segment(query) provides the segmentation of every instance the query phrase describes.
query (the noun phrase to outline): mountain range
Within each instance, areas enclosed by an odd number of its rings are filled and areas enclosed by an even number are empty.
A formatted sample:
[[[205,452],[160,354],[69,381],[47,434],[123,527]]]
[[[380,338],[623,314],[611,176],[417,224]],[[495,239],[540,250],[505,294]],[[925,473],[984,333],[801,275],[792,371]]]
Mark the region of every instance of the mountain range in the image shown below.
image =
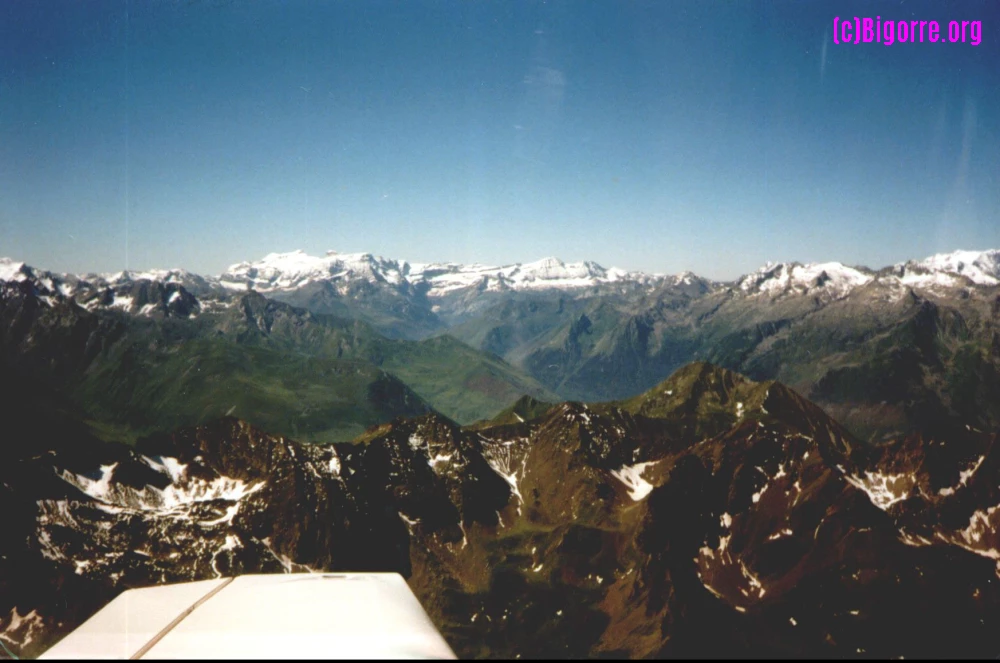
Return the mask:
[[[5,515],[5,536],[0,538],[0,640],[18,656],[41,652],[125,588],[246,573],[380,570],[401,572],[460,657],[925,657],[994,657],[1000,600],[997,434],[967,430],[944,439],[912,435],[876,446],[854,437],[816,406],[779,382],[757,382],[703,362],[685,366],[652,390],[623,401],[599,404],[522,402],[496,420],[464,428],[433,412],[375,426],[353,443],[304,445],[231,418],[142,439],[133,446],[102,442],[54,410],[58,399],[42,386],[0,382],[0,407],[8,442],[0,450],[0,504]]]
[[[226,415],[241,416],[268,430],[307,441],[349,440],[373,425],[400,415],[414,415],[436,409],[461,421],[485,418],[526,393],[549,399],[553,393],[499,359],[473,349],[448,336],[414,341],[386,339],[365,323],[312,313],[248,292],[223,301],[197,299],[180,284],[137,280],[98,290],[77,283],[79,300],[60,294],[65,282],[52,282],[47,275],[0,282],[0,362],[9,380],[42,383],[54,392],[104,440],[134,441],[138,436],[204,422]]]
[[[399,571],[454,649],[462,657],[859,656],[995,656],[1000,597],[1000,458],[995,450],[1000,412],[1000,251],[943,255],[876,270],[835,264],[773,264],[727,284],[697,277],[649,275],[551,259],[506,267],[410,264],[362,255],[274,255],[209,278],[178,270],[100,275],[57,274],[0,259],[0,408],[5,444],[0,447],[0,504],[6,528],[0,540],[0,641],[19,657],[38,654],[126,588],[255,572]]]
[[[262,296],[329,326],[353,324],[392,352],[371,351],[362,358],[399,380],[432,407],[463,424],[491,416],[524,394],[546,400],[607,401],[641,394],[690,361],[708,361],[758,380],[780,379],[810,398],[863,439],[877,440],[934,429],[937,433],[969,426],[991,430],[1000,419],[1000,327],[1000,250],[943,254],[878,269],[831,264],[773,263],[731,282],[717,282],[688,273],[668,276],[604,268],[592,262],[566,263],[554,258],[500,267],[448,263],[419,264],[362,254],[271,254],[259,261],[235,264],[219,276],[200,276],[179,269],[97,275],[59,275],[0,259],[0,280],[31,283],[43,303],[61,296],[92,313],[120,311],[130,319],[149,318],[161,326],[185,319],[201,331],[209,327],[200,318],[226,317],[248,296]],[[317,343],[283,335],[283,350],[315,356]],[[478,366],[458,379],[444,378],[443,366],[468,366],[470,361]],[[429,365],[416,365],[400,348],[418,348]],[[335,434],[344,440],[363,429],[360,421]],[[309,438],[314,429],[285,427],[280,431]],[[463,354],[460,363],[447,353]]]

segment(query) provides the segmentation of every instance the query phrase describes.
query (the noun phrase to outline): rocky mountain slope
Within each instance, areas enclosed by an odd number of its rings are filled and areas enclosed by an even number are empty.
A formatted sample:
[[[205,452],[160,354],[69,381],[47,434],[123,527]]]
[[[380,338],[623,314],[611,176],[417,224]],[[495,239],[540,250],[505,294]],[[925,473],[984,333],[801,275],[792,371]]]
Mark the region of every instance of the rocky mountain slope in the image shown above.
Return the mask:
[[[13,440],[0,451],[0,502],[9,518],[0,545],[0,639],[21,655],[37,654],[123,588],[244,572],[391,569],[402,573],[460,656],[976,656],[995,656],[1000,597],[996,434],[968,430],[949,438],[907,437],[876,448],[855,438],[817,407],[778,382],[758,383],[702,362],[689,365],[655,388],[630,400],[598,405],[521,403],[513,422],[462,428],[435,413],[374,427],[354,444],[305,446],[231,418],[140,441],[134,448],[106,444],[59,426],[57,416],[26,423],[15,434],[41,440]],[[24,421],[15,389],[8,387],[0,406],[6,419]]]

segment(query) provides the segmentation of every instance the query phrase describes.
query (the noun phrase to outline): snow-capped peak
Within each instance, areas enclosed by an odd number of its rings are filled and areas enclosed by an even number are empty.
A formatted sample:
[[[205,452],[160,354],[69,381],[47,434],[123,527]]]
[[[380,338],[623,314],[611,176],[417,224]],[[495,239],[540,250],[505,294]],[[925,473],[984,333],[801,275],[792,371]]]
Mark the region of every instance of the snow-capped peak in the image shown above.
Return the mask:
[[[97,280],[102,281],[110,285],[115,285],[143,280],[154,281],[165,283],[183,283],[198,277],[182,269],[175,268],[171,269],[156,269],[140,271],[125,270],[118,272],[99,275]]]
[[[271,253],[254,262],[245,261],[231,266],[221,277],[225,280],[233,280],[228,277],[242,277],[257,281],[273,282],[280,281],[281,285],[275,283],[275,287],[287,287],[299,280],[316,275],[329,274],[329,268],[334,261],[330,256],[322,258],[311,256],[300,250],[284,253]]]
[[[737,283],[739,289],[748,294],[761,294],[776,295],[787,292],[806,293],[819,289],[836,297],[844,296],[854,289],[869,283],[875,278],[870,273],[835,262],[805,264],[795,263],[768,263],[756,271],[741,278]]]
[[[25,263],[16,261],[7,257],[0,257],[0,281],[21,281],[28,277],[27,270]]]
[[[565,263],[556,257],[548,257],[537,261],[515,266],[507,275],[513,287],[524,287],[543,286],[547,283],[559,282],[563,287],[572,287],[572,285],[588,286],[600,281],[614,281],[619,277],[618,270],[612,270],[612,274],[596,263],[592,262]]]
[[[105,299],[94,299],[92,293],[110,288],[123,297],[131,284],[141,280],[179,285],[200,300],[227,300],[224,290],[243,291],[250,287],[262,293],[292,292],[312,283],[330,283],[345,295],[354,296],[353,283],[369,283],[387,287],[404,297],[416,296],[434,298],[488,292],[561,290],[582,292],[593,287],[652,288],[662,285],[703,289],[723,286],[687,271],[671,276],[606,268],[593,261],[565,262],[553,256],[531,262],[500,265],[445,263],[414,263],[387,259],[368,253],[339,253],[331,250],[318,257],[300,250],[282,253],[271,253],[258,260],[233,264],[220,277],[203,277],[182,269],[125,271],[110,274],[58,275],[37,270],[12,258],[0,258],[0,281],[32,281],[47,294],[57,293],[94,307]],[[989,286],[1000,285],[1000,250],[981,251],[957,251],[905,262],[877,272],[833,262],[803,264],[796,262],[770,263],[734,282],[735,291],[751,296],[816,295],[827,299],[843,297],[874,280],[913,287],[950,289],[975,284]]]
[[[410,268],[407,263],[384,259],[368,253],[340,254],[334,251],[327,251],[324,257],[312,256],[300,250],[284,253],[272,253],[255,262],[244,262],[233,265],[219,277],[224,286],[235,289],[243,289],[249,285],[262,292],[298,289],[315,281],[357,277],[394,284],[401,284]]]
[[[311,256],[300,250],[288,253],[273,253],[256,262],[244,262],[232,266],[219,278],[224,286],[235,289],[242,289],[249,285],[262,292],[295,290],[315,281],[339,281],[359,278],[375,282],[382,282],[395,286],[423,286],[428,296],[435,297],[466,288],[481,287],[488,290],[521,290],[555,288],[580,288],[627,280],[646,281],[654,277],[613,268],[608,270],[594,262],[566,263],[557,258],[551,257],[528,263],[517,263],[505,266],[469,265],[450,263],[412,263],[385,259],[368,253],[346,254],[328,251],[324,257]]]
[[[956,251],[951,253],[937,254],[921,260],[897,264],[895,268],[902,282],[908,285],[954,285],[956,280],[949,275],[964,276],[979,285],[997,285],[1000,281],[1000,250],[995,249],[984,251]]]
[[[679,285],[692,285],[700,282],[704,283],[705,279],[691,271],[686,270],[676,274],[673,278],[675,283]]]

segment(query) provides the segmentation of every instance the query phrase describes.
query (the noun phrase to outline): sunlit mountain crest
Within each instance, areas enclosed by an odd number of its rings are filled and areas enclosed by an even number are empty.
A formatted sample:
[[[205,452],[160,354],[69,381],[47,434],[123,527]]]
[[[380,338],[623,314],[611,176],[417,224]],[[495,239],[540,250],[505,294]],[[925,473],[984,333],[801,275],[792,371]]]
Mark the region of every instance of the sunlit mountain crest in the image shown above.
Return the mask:
[[[811,264],[790,263],[768,264],[753,273],[740,278],[737,283],[740,290],[749,293],[775,294],[788,290],[804,292],[823,287],[826,291],[845,294],[857,287],[865,285],[875,278],[869,270],[848,267],[838,262]]]
[[[1000,281],[1000,250],[978,251],[957,251],[950,253],[934,255],[919,261],[911,261],[895,265],[893,269],[897,271],[904,283],[923,285],[930,284],[955,285],[955,276],[964,277],[978,285],[997,285]]]
[[[908,287],[926,289],[1000,285],[1000,249],[981,251],[957,251],[904,262],[877,270],[834,262],[814,263],[784,262],[768,264],[729,283],[714,282],[687,271],[672,276],[604,267],[593,261],[567,262],[555,257],[501,266],[447,262],[422,263],[388,259],[368,253],[338,253],[330,250],[323,256],[312,256],[301,250],[269,254],[258,260],[234,264],[219,276],[204,276],[182,269],[156,269],[98,274],[60,274],[38,269],[11,258],[0,257],[0,281],[33,280],[51,291],[67,296],[97,289],[118,288],[142,281],[181,285],[197,296],[213,292],[256,290],[263,293],[291,293],[315,284],[331,284],[341,287],[356,283],[381,285],[401,294],[439,298],[463,292],[543,291],[548,290],[585,291],[590,288],[610,286],[653,288],[660,286],[689,286],[695,284],[709,288],[731,288],[737,294],[754,297],[818,293],[835,298],[844,297],[856,289],[876,282],[903,291]]]
[[[245,290],[248,286],[263,292],[293,290],[318,281],[344,281],[360,279],[392,285],[412,285],[433,298],[464,289],[507,290],[577,289],[614,284],[636,284],[643,285],[712,283],[688,271],[672,276],[604,267],[593,261],[568,263],[554,257],[502,266],[453,263],[415,263],[387,259],[367,253],[341,254],[331,251],[323,257],[311,256],[301,251],[286,253],[272,253],[258,261],[238,263],[219,276],[220,283],[229,288]],[[902,263],[878,271],[864,267],[849,266],[839,262],[811,263],[770,263],[734,281],[738,290],[749,295],[776,295],[788,292],[806,293],[820,288],[829,295],[841,296],[876,280],[891,281],[891,285],[927,287],[966,285],[968,280],[977,285],[994,285],[1000,282],[1000,250],[957,251]]]
[[[430,294],[479,284],[485,279],[514,289],[587,287],[601,284],[628,281],[655,283],[669,280],[678,282],[702,278],[689,271],[673,276],[604,267],[593,261],[567,263],[556,257],[548,257],[532,262],[500,266],[454,263],[421,263],[387,259],[368,253],[341,254],[331,250],[323,257],[310,256],[301,250],[287,253],[272,253],[260,260],[233,265],[219,277],[222,283],[250,282],[258,289],[288,289],[316,280],[349,277],[365,277],[393,284],[407,282],[414,284],[425,282],[432,285]],[[828,284],[839,289],[850,289],[870,283],[880,273],[865,267],[852,267],[836,261],[821,263],[769,263],[758,270],[735,280],[741,290],[773,292],[787,286],[804,287]],[[897,264],[893,268],[905,283],[916,279],[915,274],[949,274],[967,277],[977,285],[994,285],[1000,282],[1000,250],[974,251],[961,250]]]
[[[235,289],[244,289],[249,285],[262,292],[295,289],[321,280],[342,280],[359,278],[395,285],[423,286],[431,296],[480,285],[488,289],[506,289],[521,290],[555,288],[582,288],[625,281],[654,284],[669,278],[662,275],[628,271],[616,268],[607,269],[592,261],[568,263],[552,256],[533,262],[499,266],[451,263],[411,263],[406,261],[390,260],[367,253],[340,254],[330,250],[324,257],[311,256],[301,251],[286,253],[272,253],[257,261],[240,263],[232,266],[219,277],[222,285]]]

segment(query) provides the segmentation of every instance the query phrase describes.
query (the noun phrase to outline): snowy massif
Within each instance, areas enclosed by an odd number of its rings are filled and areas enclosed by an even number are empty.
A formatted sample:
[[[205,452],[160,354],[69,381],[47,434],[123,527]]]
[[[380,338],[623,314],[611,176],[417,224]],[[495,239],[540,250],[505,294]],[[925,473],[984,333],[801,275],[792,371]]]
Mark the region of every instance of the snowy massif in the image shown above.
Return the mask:
[[[732,283],[713,282],[688,272],[671,276],[604,267],[592,261],[569,263],[550,257],[532,262],[498,266],[452,263],[415,263],[384,258],[367,253],[340,254],[331,250],[324,256],[312,256],[302,251],[269,254],[259,260],[234,264],[219,276],[201,276],[182,269],[159,269],[83,275],[56,274],[40,271],[10,258],[0,258],[0,280],[19,281],[35,276],[47,289],[72,297],[82,289],[116,287],[143,280],[180,285],[197,296],[209,293],[240,292],[252,289],[262,293],[290,293],[318,283],[339,286],[365,282],[406,294],[436,299],[467,292],[504,292],[560,290],[577,291],[616,285],[651,289],[663,285],[690,285],[698,281],[713,289],[730,288],[749,296],[811,293],[821,289],[826,296],[841,297],[872,282],[921,288],[948,288],[975,285],[991,286],[1000,283],[1000,250],[981,251],[958,251],[900,263],[878,270],[849,266],[836,262],[802,264],[797,262],[770,263]]]

